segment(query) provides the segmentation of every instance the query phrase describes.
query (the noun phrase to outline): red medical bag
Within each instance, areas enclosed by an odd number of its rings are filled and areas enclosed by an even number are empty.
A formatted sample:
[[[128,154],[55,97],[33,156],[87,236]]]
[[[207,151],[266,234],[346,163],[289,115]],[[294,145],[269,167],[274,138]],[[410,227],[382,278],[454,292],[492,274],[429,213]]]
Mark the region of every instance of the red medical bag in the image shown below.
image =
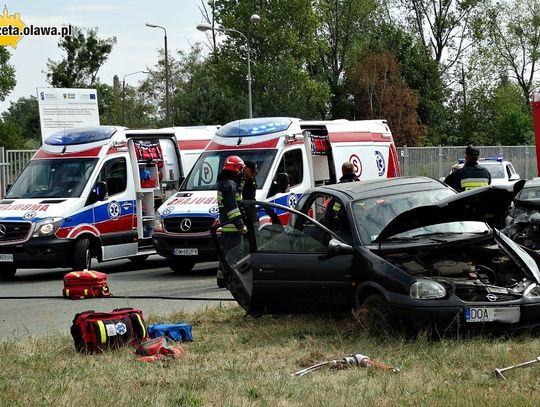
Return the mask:
[[[149,338],[142,311],[136,308],[122,308],[120,309],[115,309],[111,312],[96,312],[92,310],[79,313],[75,315],[71,328],[71,332],[76,350],[80,352],[100,352],[106,350],[119,348],[127,344],[134,346]]]
[[[64,277],[64,281],[63,296],[72,299],[77,299],[101,297],[106,297],[111,295],[107,282],[107,275],[101,272],[84,270],[85,271],[80,271],[67,273]]]
[[[134,144],[136,154],[138,162],[149,163],[147,164],[154,163],[160,168],[163,166],[163,158],[161,146],[159,141],[155,142],[147,141],[135,141]]]

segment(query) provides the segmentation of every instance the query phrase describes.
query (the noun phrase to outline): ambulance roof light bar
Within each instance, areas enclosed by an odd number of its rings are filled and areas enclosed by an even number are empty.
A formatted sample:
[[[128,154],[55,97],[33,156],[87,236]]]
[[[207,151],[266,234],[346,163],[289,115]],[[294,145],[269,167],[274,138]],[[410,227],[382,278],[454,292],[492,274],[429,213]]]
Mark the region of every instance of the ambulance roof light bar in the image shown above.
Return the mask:
[[[116,128],[112,126],[101,126],[97,127],[91,127],[62,130],[52,134],[45,140],[45,144],[52,145],[71,145],[84,144],[96,142],[110,139],[116,131]]]
[[[248,137],[265,135],[287,130],[292,122],[291,118],[279,117],[272,117],[270,118],[260,118],[239,120],[228,123],[216,131],[216,136],[225,137]]]

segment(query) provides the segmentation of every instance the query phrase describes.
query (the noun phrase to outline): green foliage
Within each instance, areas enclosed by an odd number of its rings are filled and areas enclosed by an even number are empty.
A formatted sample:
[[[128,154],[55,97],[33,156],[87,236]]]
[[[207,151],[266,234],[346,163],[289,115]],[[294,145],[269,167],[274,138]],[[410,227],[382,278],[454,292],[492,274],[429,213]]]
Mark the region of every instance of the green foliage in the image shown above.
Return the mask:
[[[58,45],[66,54],[64,58],[60,61],[53,61],[49,59],[47,65],[48,68],[47,77],[48,82],[54,87],[65,88],[76,88],[93,87],[98,83],[98,79],[97,75],[100,68],[106,61],[116,41],[116,37],[102,39],[97,36],[98,28],[86,30],[86,34],[81,28],[74,28],[72,36],[66,36],[59,40]]]
[[[497,142],[503,145],[527,145],[534,144],[534,140],[532,116],[528,106],[524,106],[522,92],[518,85],[512,82],[503,82],[496,90],[491,103],[493,115],[492,130]]]
[[[7,122],[0,120],[0,146],[6,149],[22,149],[26,148],[24,139],[22,136],[22,129],[17,124],[12,121]]]
[[[7,95],[12,91],[16,84],[15,74],[15,70],[13,66],[8,63],[11,55],[8,50],[4,46],[0,46],[0,101],[4,101]]]
[[[41,143],[41,135],[39,113],[38,102],[36,96],[31,96],[29,97],[22,97],[17,100],[18,101],[12,102],[8,110],[2,113],[2,117],[5,123],[10,123],[20,129],[19,133],[22,138],[29,143],[29,149],[33,146],[39,146]]]

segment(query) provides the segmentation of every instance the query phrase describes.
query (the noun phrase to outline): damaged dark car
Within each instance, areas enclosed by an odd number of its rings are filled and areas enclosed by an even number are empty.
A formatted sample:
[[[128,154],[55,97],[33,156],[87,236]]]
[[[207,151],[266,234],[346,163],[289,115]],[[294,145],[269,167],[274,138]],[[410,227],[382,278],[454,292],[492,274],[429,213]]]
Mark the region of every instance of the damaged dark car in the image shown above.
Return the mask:
[[[458,194],[439,181],[425,177],[404,177],[397,178],[323,186],[307,190],[294,209],[270,203],[258,202],[254,204],[259,216],[256,222],[248,222],[249,214],[243,214],[248,230],[241,245],[228,253],[223,252],[219,244],[219,228],[214,226],[212,233],[226,276],[227,287],[240,305],[251,315],[336,312],[353,312],[378,330],[390,331],[399,326],[416,331],[426,328],[441,330],[455,329],[510,330],[540,326],[540,272],[536,262],[522,247],[495,228],[504,225],[505,211],[515,195],[511,187],[487,186]]]
[[[535,178],[526,182],[523,187],[517,194],[508,213],[506,220],[506,226],[502,231],[514,241],[533,251],[540,257],[540,178]]]

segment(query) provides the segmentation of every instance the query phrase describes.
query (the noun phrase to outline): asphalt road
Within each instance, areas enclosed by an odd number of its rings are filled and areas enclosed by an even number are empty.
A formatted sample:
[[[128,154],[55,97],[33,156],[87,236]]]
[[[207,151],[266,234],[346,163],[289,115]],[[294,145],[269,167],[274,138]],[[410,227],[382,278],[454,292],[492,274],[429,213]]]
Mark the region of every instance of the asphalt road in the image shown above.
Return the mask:
[[[130,296],[196,297],[232,299],[228,290],[216,288],[216,276],[217,263],[204,263],[197,265],[191,273],[182,275],[172,272],[167,266],[163,258],[156,255],[150,257],[140,266],[126,260],[96,264],[91,268],[108,274],[109,288],[114,297],[93,299],[71,300],[62,298],[63,276],[69,269],[40,270],[36,269],[18,270],[14,281],[0,282],[0,339],[16,338],[22,335],[38,335],[60,333],[68,333],[74,317],[76,313],[88,310],[103,311],[110,311],[115,308],[130,307],[140,308],[146,317],[152,315],[166,317],[172,313],[180,311],[192,311],[222,304],[236,303],[228,301],[144,299],[130,298]],[[4,297],[41,296],[55,298],[9,299]]]

